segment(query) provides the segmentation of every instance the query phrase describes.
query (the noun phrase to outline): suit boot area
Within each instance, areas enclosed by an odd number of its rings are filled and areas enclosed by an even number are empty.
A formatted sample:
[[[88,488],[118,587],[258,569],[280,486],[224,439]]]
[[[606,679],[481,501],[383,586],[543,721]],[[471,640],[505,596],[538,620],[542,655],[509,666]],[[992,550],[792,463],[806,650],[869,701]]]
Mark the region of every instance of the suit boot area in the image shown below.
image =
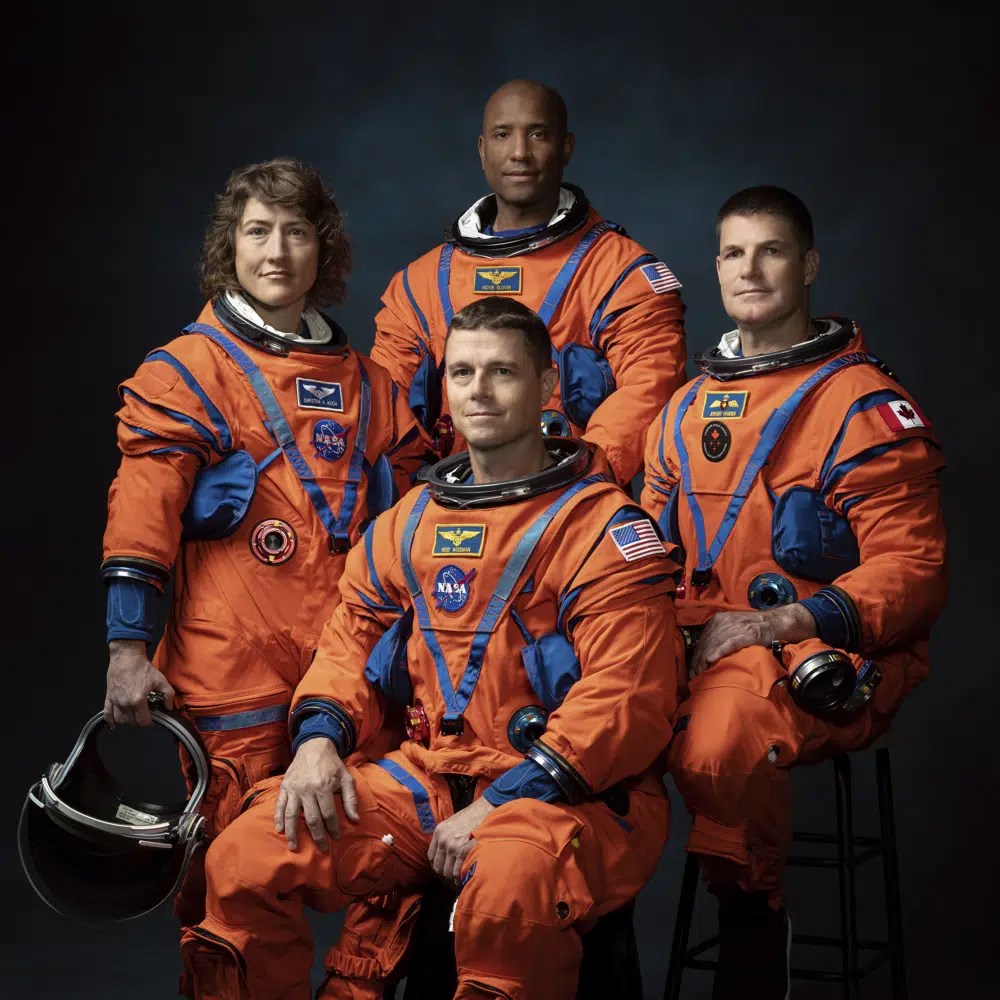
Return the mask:
[[[790,993],[789,965],[791,941],[791,925],[784,908],[772,909],[766,891],[746,892],[734,887],[719,893],[719,955],[712,996],[714,1000],[788,1000]]]

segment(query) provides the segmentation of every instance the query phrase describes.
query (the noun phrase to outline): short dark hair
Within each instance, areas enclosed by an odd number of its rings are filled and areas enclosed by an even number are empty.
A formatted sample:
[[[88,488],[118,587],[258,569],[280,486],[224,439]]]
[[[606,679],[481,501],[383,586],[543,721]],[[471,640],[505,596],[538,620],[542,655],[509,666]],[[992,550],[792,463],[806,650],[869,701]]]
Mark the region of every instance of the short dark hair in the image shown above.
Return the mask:
[[[718,211],[716,222],[716,236],[720,236],[722,223],[730,216],[750,216],[758,214],[769,214],[784,218],[790,222],[801,250],[804,252],[814,247],[814,234],[812,218],[805,204],[795,195],[783,188],[771,185],[762,185],[744,189],[729,197]]]
[[[212,219],[204,237],[201,260],[201,283],[203,292],[211,299],[225,290],[240,290],[235,267],[235,234],[249,199],[255,198],[267,205],[277,205],[300,212],[305,219],[316,227],[319,244],[318,277],[305,298],[308,306],[326,306],[342,302],[346,295],[345,276],[351,266],[351,249],[344,230],[343,218],[330,191],[325,189],[319,171],[291,158],[282,157],[240,168],[231,174],[223,191],[216,198]]]
[[[534,311],[512,298],[505,296],[493,296],[474,301],[454,314],[448,328],[448,337],[454,330],[494,330],[511,329],[519,331],[523,336],[528,352],[539,374],[550,368],[552,364],[552,353],[550,337],[544,322]]]

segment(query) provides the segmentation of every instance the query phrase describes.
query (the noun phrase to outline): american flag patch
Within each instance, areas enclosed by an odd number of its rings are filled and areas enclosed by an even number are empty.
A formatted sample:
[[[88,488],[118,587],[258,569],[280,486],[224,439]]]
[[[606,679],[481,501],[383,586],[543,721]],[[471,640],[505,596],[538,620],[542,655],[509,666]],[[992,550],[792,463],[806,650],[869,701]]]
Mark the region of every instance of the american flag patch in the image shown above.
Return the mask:
[[[660,294],[681,288],[681,284],[675,276],[663,262],[657,261],[640,267],[640,270],[651,286],[655,293]]]
[[[654,527],[648,519],[640,519],[612,528],[609,534],[626,561],[632,561],[646,556],[666,552]]]

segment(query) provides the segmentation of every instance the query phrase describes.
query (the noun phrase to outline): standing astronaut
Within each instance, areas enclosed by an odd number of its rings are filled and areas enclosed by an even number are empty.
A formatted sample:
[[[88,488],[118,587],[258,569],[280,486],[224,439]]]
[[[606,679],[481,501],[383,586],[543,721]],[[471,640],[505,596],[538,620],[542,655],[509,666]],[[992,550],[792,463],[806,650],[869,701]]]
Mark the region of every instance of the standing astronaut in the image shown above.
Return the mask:
[[[704,373],[679,391],[649,430],[643,503],[684,556],[684,585],[677,604],[678,621],[692,643],[689,684],[676,715],[668,766],[694,818],[688,850],[698,855],[709,886],[719,899],[720,951],[714,998],[785,998],[790,925],[782,905],[781,877],[791,838],[790,767],[862,747],[883,732],[906,695],[928,674],[928,630],[945,603],[944,532],[939,492],[940,449],[925,417],[885,365],[869,354],[857,324],[842,317],[810,319],[809,292],[819,264],[809,212],[797,197],[778,187],[739,191],[718,212],[718,272],[724,306],[738,327],[698,360]]]
[[[556,91],[529,80],[514,80],[497,89],[486,104],[479,144],[480,161],[491,193],[478,201],[454,222],[449,239],[395,274],[383,295],[372,355],[407,393],[413,413],[433,437],[441,458],[462,448],[442,386],[445,336],[454,311],[497,294],[515,297],[540,315],[550,332],[552,354],[561,378],[542,414],[547,434],[580,435],[603,450],[619,483],[626,484],[641,470],[645,430],[684,378],[685,348],[680,284],[663,262],[629,238],[621,227],[598,216],[581,189],[561,182],[576,141],[567,127],[566,105]]]
[[[657,763],[667,744],[676,701],[678,636],[672,602],[675,570],[651,521],[615,484],[592,446],[573,439],[543,439],[539,416],[555,385],[546,328],[535,314],[512,299],[494,296],[455,313],[444,354],[450,409],[470,451],[434,465],[427,483],[376,520],[347,559],[338,607],[324,633],[315,660],[295,692],[290,718],[295,756],[285,777],[259,785],[257,798],[209,849],[207,916],[184,937],[185,966],[199,1000],[245,997],[307,1000],[312,950],[302,905],[329,912],[369,895],[425,885],[437,875],[461,886],[453,916],[459,997],[571,998],[575,995],[581,951],[580,933],[634,896],[653,873],[668,832],[668,804]],[[407,742],[380,761],[347,767],[342,760],[380,734],[388,698],[410,684]]]
[[[384,369],[351,349],[343,330],[313,307],[342,300],[350,253],[339,211],[316,171],[287,158],[237,169],[218,198],[202,253],[202,285],[210,301],[183,335],[149,354],[134,376],[123,384],[117,430],[122,462],[110,492],[102,574],[108,585],[108,635],[110,658],[104,714],[110,724],[151,724],[146,696],[155,691],[193,720],[211,756],[212,781],[203,805],[210,839],[237,816],[243,796],[257,780],[284,771],[290,759],[287,718],[292,693],[312,660],[322,629],[341,597],[337,588],[347,554],[367,521],[407,489],[423,455],[423,442],[407,406]],[[204,872],[192,865],[175,906],[182,925],[197,923],[204,915]],[[173,569],[174,596],[164,634],[150,663],[146,647],[155,634],[156,602]]]

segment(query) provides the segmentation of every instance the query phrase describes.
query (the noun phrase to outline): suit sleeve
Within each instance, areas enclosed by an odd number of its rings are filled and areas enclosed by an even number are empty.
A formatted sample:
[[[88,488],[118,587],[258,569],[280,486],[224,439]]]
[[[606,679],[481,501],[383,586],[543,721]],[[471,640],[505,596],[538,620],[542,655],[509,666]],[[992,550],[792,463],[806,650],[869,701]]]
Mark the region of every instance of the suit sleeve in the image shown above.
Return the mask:
[[[939,447],[928,427],[893,429],[875,406],[852,417],[833,464],[823,471],[827,506],[848,518],[859,546],[860,564],[802,603],[814,614],[821,637],[835,647],[870,654],[911,640],[924,633],[943,608],[946,595],[945,531],[941,506],[939,473],[944,464]]]
[[[428,320],[413,296],[409,284],[408,268],[393,276],[382,297],[383,306],[375,317],[376,332],[371,357],[388,371],[406,402],[416,370],[425,356],[432,353],[431,336]]]
[[[216,463],[232,448],[239,429],[227,411],[225,372],[205,347],[190,339],[190,344],[175,343],[150,355],[133,377],[119,387],[123,406],[118,412],[118,444],[123,458],[110,492],[102,571],[105,577],[127,575],[162,588],[175,560],[181,537],[181,514],[188,503],[198,471]]]
[[[679,386],[685,382],[686,349],[683,317],[685,308],[678,291],[654,292],[647,278],[637,267],[631,271],[607,302],[595,329],[595,343],[610,363],[616,388],[592,414],[583,437],[605,450],[619,483],[626,484],[641,470],[646,430]]]
[[[405,395],[396,383],[392,381],[391,388],[393,407],[393,443],[386,453],[391,463],[398,496],[403,497],[412,487],[420,468],[430,460],[434,460],[432,444],[427,434],[416,420],[407,402]]]
[[[644,483],[641,495],[641,505],[660,526],[665,535],[669,533],[669,526],[664,523],[666,506],[672,499],[679,483],[679,476],[670,464],[667,454],[667,437],[670,425],[669,418],[670,409],[667,403],[649,426],[647,431],[644,458]]]
[[[325,716],[340,736],[336,741],[343,756],[347,756],[382,730],[384,716],[384,699],[376,674],[370,669],[377,647],[383,639],[393,640],[392,629],[405,630],[409,620],[404,610],[403,596],[393,581],[393,571],[397,564],[394,544],[397,507],[381,515],[369,526],[360,542],[349,552],[339,584],[342,600],[323,630],[315,658],[295,690],[290,717],[290,732],[296,747],[302,729],[316,715]],[[405,649],[396,648],[396,655],[405,655]],[[405,648],[405,634],[398,637]]]
[[[562,595],[561,616],[581,666],[581,676],[549,719],[546,731],[529,749],[528,757],[554,777],[571,803],[648,769],[666,747],[671,737],[671,717],[677,705],[678,678],[676,630],[673,602],[675,564],[658,543],[648,547],[652,551],[628,561],[610,533],[616,527],[651,523],[641,511],[631,506],[620,510],[603,529],[582,565]]]

